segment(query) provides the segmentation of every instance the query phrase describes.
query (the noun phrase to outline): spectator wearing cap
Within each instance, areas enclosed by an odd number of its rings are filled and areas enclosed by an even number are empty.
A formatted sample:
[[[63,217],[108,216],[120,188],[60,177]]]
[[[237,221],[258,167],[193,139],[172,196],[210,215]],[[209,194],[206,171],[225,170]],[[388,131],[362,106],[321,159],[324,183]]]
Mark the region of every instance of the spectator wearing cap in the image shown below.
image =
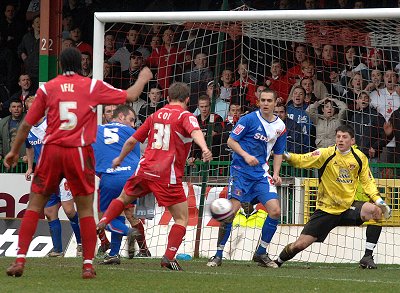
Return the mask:
[[[183,82],[187,83],[190,87],[190,93],[191,93],[190,97],[189,108],[196,107],[197,101],[200,95],[204,94],[204,90],[208,82],[213,79],[213,73],[208,66],[208,62],[207,58],[208,56],[204,53],[197,53],[193,61],[194,65],[195,66],[184,73],[183,78]]]
[[[128,30],[126,37],[127,43],[122,47],[117,50],[114,55],[107,60],[113,64],[118,62],[121,66],[121,71],[125,71],[129,69],[130,63],[130,56],[132,52],[137,51],[141,53],[144,60],[148,58],[150,54],[149,50],[138,44],[138,40],[140,39],[139,28],[134,26]]]
[[[87,43],[82,41],[82,31],[80,27],[76,25],[74,25],[71,27],[70,34],[70,38],[75,42],[76,46],[76,47],[81,53],[85,52],[89,52],[92,57],[93,53],[93,49],[91,45]]]

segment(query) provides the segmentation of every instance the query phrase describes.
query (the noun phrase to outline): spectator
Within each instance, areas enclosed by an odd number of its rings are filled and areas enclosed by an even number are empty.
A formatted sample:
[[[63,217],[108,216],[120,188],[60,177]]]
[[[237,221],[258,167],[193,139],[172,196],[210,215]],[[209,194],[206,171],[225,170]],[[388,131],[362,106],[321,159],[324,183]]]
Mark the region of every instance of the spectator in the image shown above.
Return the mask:
[[[148,62],[151,68],[157,68],[157,80],[160,85],[164,91],[164,97],[169,86],[171,81],[178,73],[181,73],[181,69],[180,66],[184,60],[184,52],[177,47],[173,46],[174,31],[170,28],[166,28],[162,35],[163,44],[155,50],[153,50],[148,60]]]
[[[207,133],[209,125],[212,123],[212,130],[211,134],[212,138],[212,144],[211,149],[213,158],[217,159],[219,156],[219,152],[221,139],[221,135],[223,126],[223,119],[218,115],[214,113],[213,122],[211,122],[211,101],[208,95],[204,95],[199,97],[198,106],[200,114],[197,116],[197,120],[205,138],[207,139]],[[197,159],[201,159],[202,153],[200,148],[193,144],[191,154],[188,160],[189,163],[193,163]]]
[[[313,92],[314,88],[314,82],[312,78],[305,77],[301,79],[300,84],[304,89],[305,91],[305,95],[304,102],[308,105],[309,105],[317,101],[317,98]]]
[[[354,110],[355,106],[355,102],[360,93],[365,89],[366,85],[364,81],[360,72],[358,72],[353,75],[348,84],[348,85],[343,94],[342,99],[347,105],[350,110]]]
[[[242,114],[243,113],[241,105],[233,102],[229,106],[229,112],[224,122],[222,131],[221,140],[220,147],[221,145],[220,154],[220,160],[223,161],[231,161],[232,151],[227,144],[227,141],[232,130]],[[228,166],[227,165],[224,169],[229,170]],[[228,172],[224,172],[225,175]]]
[[[13,3],[9,3],[5,5],[4,14],[0,19],[0,33],[3,39],[4,45],[9,49],[16,53],[17,47],[21,40],[24,33],[25,28],[22,22],[19,21],[16,17],[15,5]]]
[[[191,92],[189,105],[188,106],[189,112],[196,107],[199,96],[203,94],[207,86],[207,83],[213,79],[213,73],[208,66],[207,55],[203,53],[197,53],[193,61],[195,66],[187,71],[183,75],[183,82],[187,83],[190,87],[190,92]]]
[[[221,79],[222,84],[220,88],[220,95],[219,97],[223,100],[231,102],[232,93],[233,73],[230,69],[227,68],[222,71],[220,81]]]
[[[282,104],[278,104],[275,107],[274,113],[285,123],[287,135],[286,150],[289,152],[304,153],[303,148],[308,149],[304,141],[304,137],[301,126],[296,122],[292,119],[288,118],[286,105]]]
[[[125,71],[129,69],[130,63],[130,56],[132,52],[137,51],[141,53],[144,60],[145,60],[149,57],[150,53],[147,49],[137,43],[140,36],[138,27],[135,26],[130,28],[126,35],[126,39],[128,42],[122,47],[117,50],[115,54],[108,59],[109,62],[114,63],[118,62],[121,67],[121,71]]]
[[[300,79],[302,75],[302,62],[306,60],[308,55],[307,50],[307,46],[304,44],[300,44],[295,45],[294,56],[295,61],[294,59],[296,65],[295,65],[287,70],[287,74],[288,78]]]
[[[360,9],[365,8],[365,4],[364,1],[358,0],[356,0],[354,3],[354,4],[353,8],[356,9]]]
[[[283,72],[282,66],[280,62],[280,61],[275,59],[271,63],[270,71],[271,75],[266,77],[265,83],[267,87],[277,92],[279,98],[278,102],[286,104],[288,97],[290,89],[295,82],[295,80],[293,79],[289,79],[288,75],[284,75]]]
[[[314,9],[318,8],[316,1],[317,0],[303,0],[303,5],[304,9],[310,10],[308,9]]]
[[[350,46],[346,46],[344,50],[344,62],[340,76],[340,84],[342,87],[346,87],[353,76],[357,73],[361,73],[364,80],[368,80],[368,69],[366,65],[362,63],[360,53],[358,47]],[[343,93],[340,91],[339,89],[339,93]],[[358,55],[355,54],[358,53]]]
[[[314,87],[313,92],[317,98],[319,100],[323,99],[328,93],[328,91],[325,85],[324,85],[322,81],[318,80],[315,75],[315,66],[311,60],[308,59],[302,62],[302,74],[301,78],[312,78],[314,83]],[[300,81],[298,81],[293,86],[289,95],[289,102],[292,98],[293,91],[296,86],[300,84]]]
[[[81,53],[82,59],[82,70],[81,75],[90,78],[92,78],[93,73],[92,70],[92,62],[91,53],[86,51]]]
[[[62,42],[62,46],[61,50],[64,50],[65,48],[76,47],[76,45],[75,41],[74,41],[70,38],[65,38],[67,39],[63,39]]]
[[[256,98],[255,94],[256,90],[256,84],[255,80],[249,75],[248,68],[248,61],[242,60],[238,65],[237,70],[240,77],[231,85],[237,89],[239,101],[243,102],[242,107],[246,110],[253,106],[256,106]]]
[[[83,41],[82,40],[82,31],[80,27],[75,24],[71,27],[70,34],[70,38],[75,42],[76,46],[76,47],[81,53],[85,52],[89,52],[92,57],[93,53],[93,49],[91,45]]]
[[[398,78],[396,73],[392,70],[387,70],[384,75],[384,81],[385,87],[379,90],[371,92],[370,96],[371,100],[370,106],[376,109],[388,122],[391,117],[392,113],[400,107],[400,96],[396,91],[396,87],[398,82]],[[395,152],[394,153],[396,144],[394,137],[385,147],[382,152],[381,161],[388,163],[394,162]]]
[[[26,19],[28,22],[33,21],[38,15],[39,17],[40,11],[40,0],[31,0],[27,9],[26,14]]]
[[[144,123],[145,119],[149,116],[154,113],[165,105],[165,101],[161,101],[162,95],[162,90],[160,85],[159,85],[155,82],[150,82],[148,88],[147,95],[148,93],[148,103],[144,104],[139,111],[138,114],[141,123],[136,125],[137,127]]]
[[[135,82],[138,78],[141,69],[142,69],[144,62],[142,53],[139,51],[133,51],[130,55],[129,68],[121,73],[122,81],[122,88],[124,89],[135,83]],[[131,105],[132,107],[135,111],[135,113],[139,113],[140,107],[143,105],[140,101],[141,104],[139,108],[139,104]],[[142,93],[139,98],[140,99],[144,101],[146,101],[146,94]],[[133,102],[136,103],[137,101]]]
[[[373,91],[377,91],[381,89],[385,86],[383,82],[382,73],[379,69],[373,69],[371,72],[370,76],[371,82],[366,86],[365,90],[366,90],[372,93]]]
[[[303,134],[304,147],[303,151],[307,152],[315,148],[315,126],[313,125],[308,113],[307,114],[306,110],[308,106],[304,101],[305,95],[305,90],[300,86],[295,86],[293,90],[293,96],[292,100],[288,102],[287,107],[287,113],[288,117],[296,122],[301,126]]]
[[[0,120],[0,159],[4,158],[6,154],[10,151],[11,147],[14,142],[19,126],[25,115],[23,112],[22,101],[17,99],[10,102],[9,112],[12,113],[8,116]],[[19,157],[22,158],[26,154],[25,146],[21,146],[23,147],[19,150]]]
[[[32,21],[32,25],[33,31],[29,32],[24,35],[21,42],[18,47],[18,55],[22,60],[24,64],[25,72],[30,76],[32,83],[35,87],[38,86],[39,78],[38,80],[39,74],[39,58],[40,36],[40,17],[36,16]]]
[[[62,38],[63,40],[69,38],[70,38],[70,32],[74,25],[72,15],[65,13],[63,13],[62,22]]]
[[[366,56],[366,63],[368,67],[369,70],[371,71],[375,69],[380,69],[378,70],[384,71],[386,70],[385,57],[383,50],[374,48],[371,48],[367,51]]]
[[[380,152],[386,144],[386,140],[384,130],[385,118],[375,109],[370,106],[370,97],[368,91],[361,91],[355,101],[355,111],[349,112],[347,124],[353,127],[355,134],[355,142],[359,149],[368,157],[370,162],[378,162]]]
[[[103,81],[107,82],[108,83],[117,88],[121,88],[121,76],[120,67],[116,65],[112,65],[110,62],[106,61],[104,61],[103,66]]]
[[[322,48],[322,52],[321,59],[317,59],[315,69],[316,67],[316,71],[317,79],[322,81],[330,94],[338,95],[337,90],[333,87],[332,83],[338,82],[339,76],[339,70],[337,62],[337,56],[336,51],[333,46],[329,44],[325,44]]]
[[[9,101],[4,104],[4,106],[8,108],[10,106],[10,102],[18,99],[22,101],[23,111],[24,112],[26,112],[27,108],[25,104],[25,100],[30,96],[34,96],[36,91],[36,89],[32,84],[30,77],[28,74],[21,74],[19,78],[18,84],[20,88],[20,90],[12,95]]]
[[[115,37],[114,33],[110,32],[106,32],[104,38],[104,60],[107,60],[115,54],[115,49],[114,45],[115,41]]]
[[[315,143],[317,148],[323,148],[331,146],[335,144],[336,135],[335,131],[339,126],[343,124],[346,113],[347,107],[345,103],[336,99],[327,97],[310,105],[307,111],[309,114],[311,120],[315,126],[316,130],[316,138]]]
[[[63,7],[63,13],[67,15],[71,15],[73,24],[81,28],[82,37],[81,37],[84,41],[92,43],[93,33],[93,15],[91,15],[86,7],[82,1],[78,0],[65,0]],[[88,49],[84,49],[85,51]]]

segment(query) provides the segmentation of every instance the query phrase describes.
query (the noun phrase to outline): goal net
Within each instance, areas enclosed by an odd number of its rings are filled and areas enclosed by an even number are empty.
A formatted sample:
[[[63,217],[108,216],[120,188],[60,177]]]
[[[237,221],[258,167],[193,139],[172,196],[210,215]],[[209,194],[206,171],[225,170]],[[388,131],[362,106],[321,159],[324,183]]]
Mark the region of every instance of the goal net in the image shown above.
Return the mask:
[[[195,148],[191,152],[194,163],[186,167],[185,190],[188,197],[190,219],[185,239],[178,252],[203,257],[213,256],[217,247],[218,223],[210,217],[209,204],[213,199],[227,196],[230,153],[225,142],[233,125],[243,112],[255,110],[258,92],[267,86],[278,92],[281,115],[297,123],[290,130],[289,151],[306,152],[334,144],[334,125],[349,124],[354,127],[359,148],[368,156],[382,196],[393,209],[393,218],[380,224],[384,226],[373,255],[378,263],[400,263],[400,258],[395,252],[400,240],[399,186],[396,158],[394,142],[388,142],[384,136],[383,123],[390,120],[391,114],[400,107],[400,96],[396,93],[397,73],[400,68],[399,51],[400,44],[399,27],[400,9],[287,11],[251,11],[244,6],[233,11],[146,13],[95,13],[93,77],[107,81],[117,87],[127,88],[137,79],[138,69],[147,64],[154,72],[154,79],[133,106],[141,122],[164,102],[168,87],[174,80],[188,83],[191,89],[189,110],[200,116],[199,121],[215,157],[209,166],[200,163]],[[268,250],[272,256],[277,256],[284,246],[296,239],[315,208],[317,184],[316,170],[300,170],[284,165],[281,174],[285,182],[279,189],[282,211],[280,224]],[[358,262],[364,253],[366,242],[366,227],[337,227],[321,245],[316,243],[298,255],[294,260],[325,262]],[[230,239],[225,247],[224,258],[238,260],[250,260],[257,246],[265,213],[256,211],[264,209],[258,204],[254,213],[235,222]],[[156,207],[154,218],[145,220],[147,244],[153,256],[161,256],[165,251],[168,232],[173,222],[171,215],[164,208]],[[203,116],[197,107],[204,102],[213,114]],[[151,98],[149,93],[153,90],[161,92],[157,98]],[[334,118],[325,110],[330,104]]]

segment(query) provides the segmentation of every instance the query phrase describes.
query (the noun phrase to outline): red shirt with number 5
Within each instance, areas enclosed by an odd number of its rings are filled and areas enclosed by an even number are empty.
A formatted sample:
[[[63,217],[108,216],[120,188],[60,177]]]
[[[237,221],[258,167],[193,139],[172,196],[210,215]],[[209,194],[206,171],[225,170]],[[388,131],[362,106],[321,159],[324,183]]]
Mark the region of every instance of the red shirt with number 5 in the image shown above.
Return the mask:
[[[90,145],[95,141],[97,130],[97,110],[96,106],[100,104],[121,104],[125,103],[127,95],[126,91],[117,89],[102,81],[88,78],[75,74],[60,75],[41,86],[36,93],[36,99],[26,115],[26,121],[31,125],[36,124],[39,119],[46,115],[47,116],[48,126],[43,144],[53,144],[65,147],[77,147]]]

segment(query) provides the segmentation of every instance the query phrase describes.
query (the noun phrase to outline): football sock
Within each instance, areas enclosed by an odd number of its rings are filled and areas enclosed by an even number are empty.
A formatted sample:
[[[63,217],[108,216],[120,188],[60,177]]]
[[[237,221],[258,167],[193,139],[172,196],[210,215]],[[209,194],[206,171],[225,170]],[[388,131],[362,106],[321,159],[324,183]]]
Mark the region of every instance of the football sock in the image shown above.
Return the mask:
[[[289,260],[293,258],[300,250],[297,250],[297,251],[290,248],[290,247],[292,243],[289,244],[285,246],[285,247],[279,255],[277,262],[279,266],[283,264],[284,262]]]
[[[227,223],[223,222],[221,222],[219,229],[218,239],[217,250],[215,256],[221,258],[222,260],[224,247],[228,240],[231,232],[232,226],[232,222]]]
[[[114,256],[118,254],[120,249],[123,235],[115,232],[111,232],[111,244],[110,249],[111,247],[109,254],[110,256]]]
[[[25,258],[30,244],[37,227],[37,225],[39,218],[39,213],[31,210],[26,210],[23,217],[19,232],[18,245],[19,248],[17,254],[16,262],[25,263]]]
[[[75,235],[76,241],[79,244],[81,244],[81,237],[80,233],[79,220],[78,213],[75,213],[75,216],[71,218],[69,218],[70,224],[72,228]]]
[[[101,244],[102,246],[107,245],[110,243],[108,239],[107,238],[105,231],[106,230],[101,230],[98,234],[99,239],[101,242]]]
[[[186,233],[186,228],[183,226],[176,224],[174,224],[171,229],[168,237],[168,241],[167,248],[165,253],[165,257],[170,260],[173,260],[182,242],[182,240]]]
[[[117,199],[113,199],[115,200],[112,200],[109,206],[103,215],[102,219],[100,219],[100,222],[104,222],[107,224],[120,215],[124,209],[124,203],[121,201]]]
[[[49,227],[53,245],[54,251],[59,253],[63,252],[62,245],[62,232],[61,223],[59,219],[58,219],[48,222]]]
[[[92,267],[93,260],[96,246],[97,239],[96,232],[96,226],[95,221],[93,216],[90,216],[86,217],[80,218],[80,225],[82,241],[83,254],[84,264],[84,268],[88,267]]]
[[[256,254],[260,255],[266,253],[266,250],[268,246],[272,239],[272,238],[276,231],[279,220],[275,219],[273,219],[268,216],[265,221],[262,228],[261,239],[260,243],[257,249]]]
[[[132,227],[135,228],[137,228],[141,235],[142,236],[137,238],[137,242],[140,249],[140,251],[147,251],[148,249],[145,237],[145,233],[144,228],[142,221],[138,221],[140,222]]]
[[[372,225],[368,225],[366,231],[366,239],[365,256],[369,256],[373,254],[373,251],[376,246],[380,236],[382,230],[382,226]]]
[[[129,228],[126,224],[125,226],[125,217],[121,216],[118,216],[118,217],[112,220],[106,227],[107,230],[124,236],[128,235]]]

